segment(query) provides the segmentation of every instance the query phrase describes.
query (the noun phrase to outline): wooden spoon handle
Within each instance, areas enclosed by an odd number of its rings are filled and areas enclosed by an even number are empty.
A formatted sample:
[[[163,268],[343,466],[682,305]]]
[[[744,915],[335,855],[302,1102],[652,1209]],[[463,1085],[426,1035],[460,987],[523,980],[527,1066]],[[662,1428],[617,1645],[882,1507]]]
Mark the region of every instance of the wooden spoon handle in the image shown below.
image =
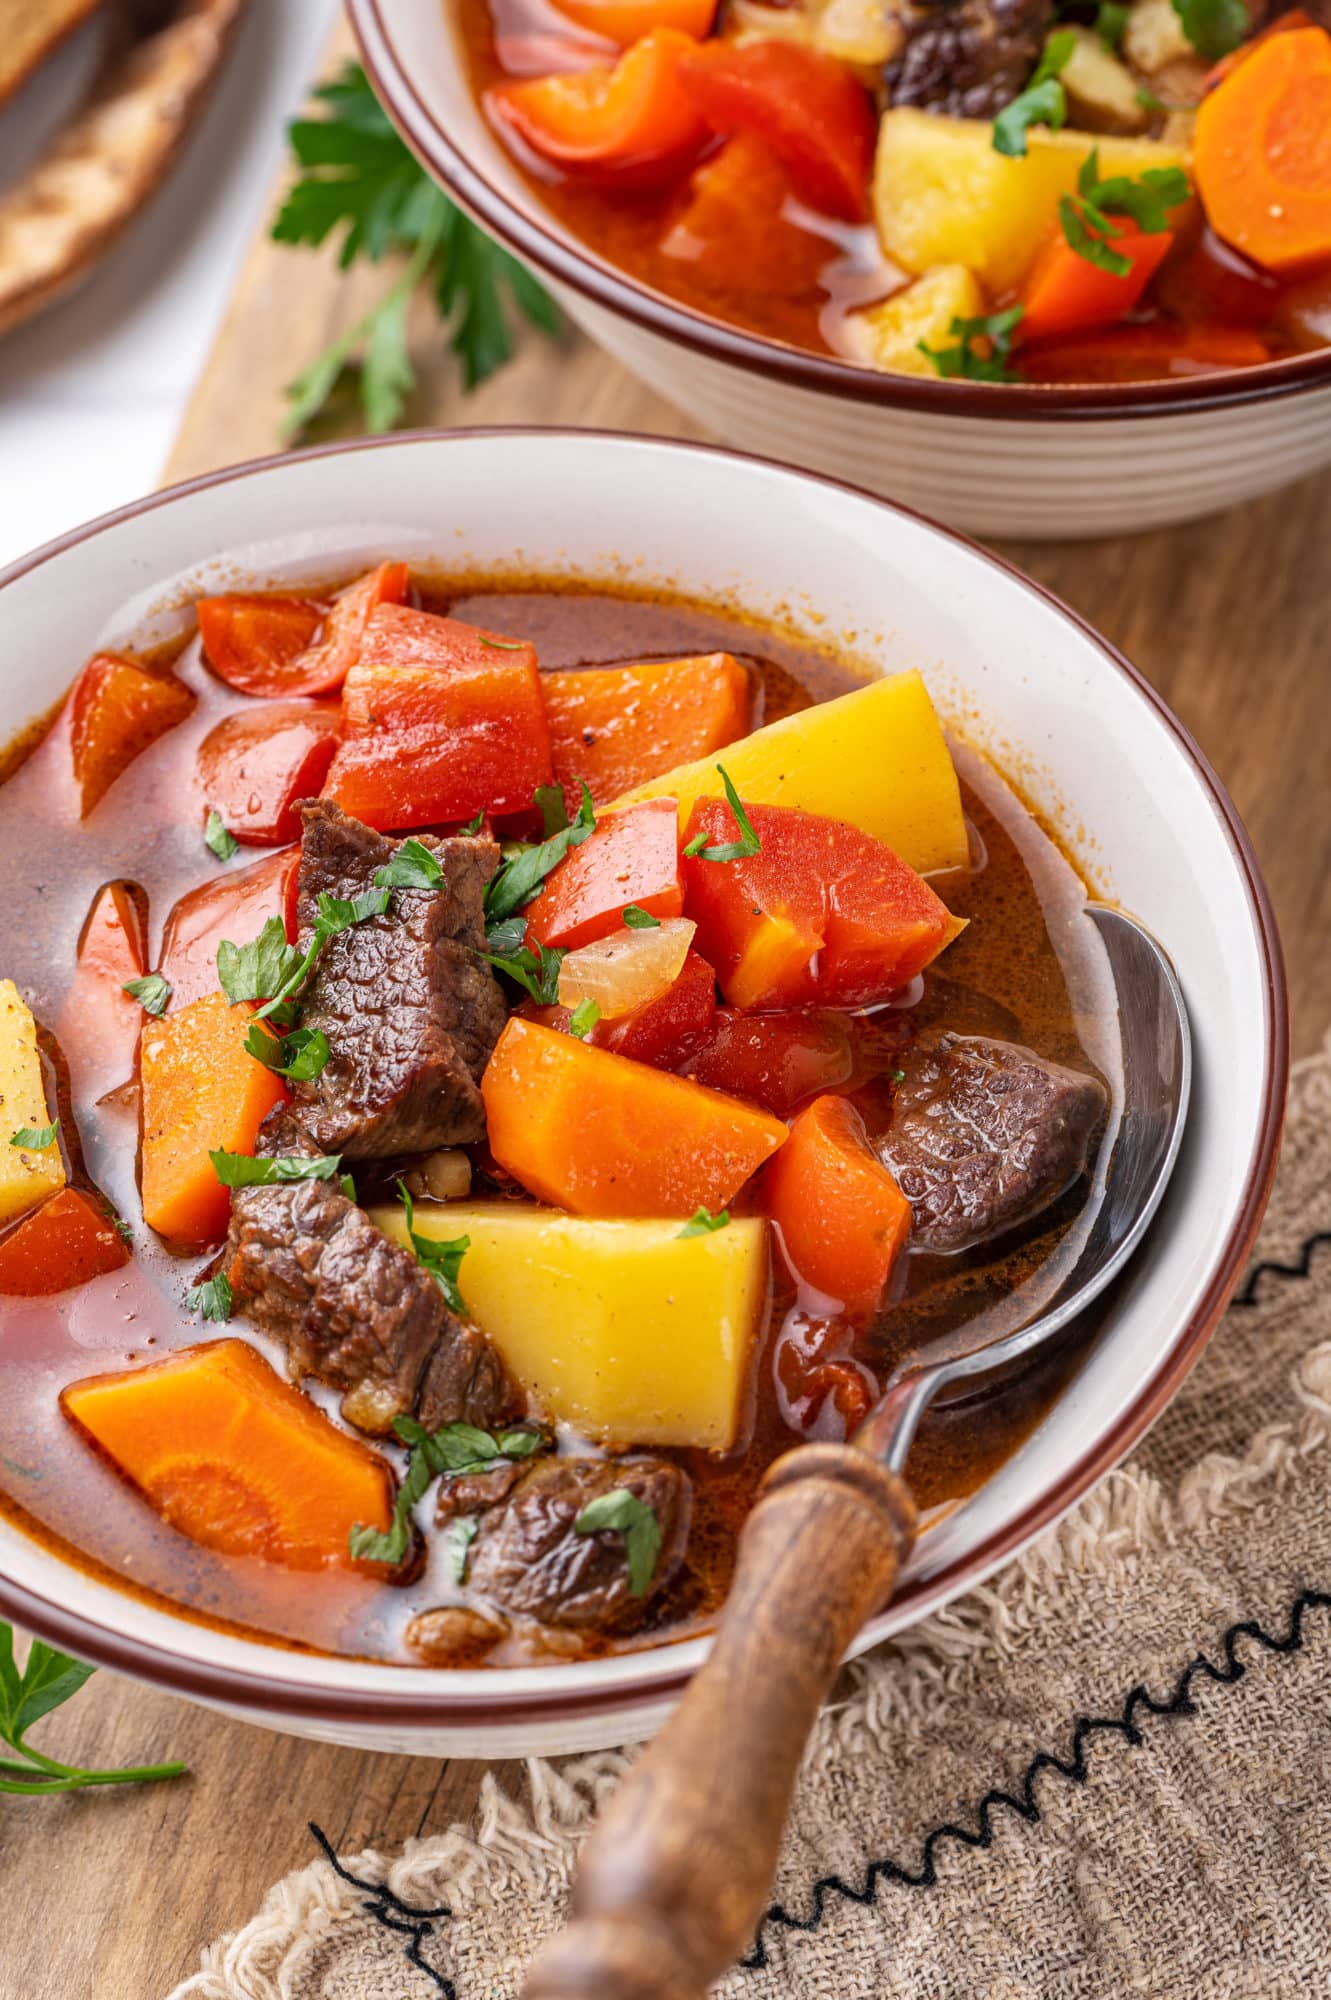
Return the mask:
[[[914,1535],[915,1509],[902,1480],[848,1446],[813,1445],[791,1452],[772,1467],[740,1540],[736,1572],[711,1655],[656,1738],[633,1767],[588,1840],[578,1871],[570,1925],[534,1961],[523,2000],[698,2000],[750,1943],[774,1873],[785,1819],[805,1742],[846,1648],[865,1618],[888,1598]]]

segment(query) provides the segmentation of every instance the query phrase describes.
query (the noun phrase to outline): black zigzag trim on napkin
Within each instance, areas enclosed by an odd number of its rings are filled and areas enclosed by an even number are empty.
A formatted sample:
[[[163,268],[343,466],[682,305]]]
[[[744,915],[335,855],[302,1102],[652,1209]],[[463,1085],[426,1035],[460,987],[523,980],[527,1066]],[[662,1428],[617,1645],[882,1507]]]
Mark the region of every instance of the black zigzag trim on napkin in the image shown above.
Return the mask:
[[[1258,1303],[1258,1287],[1261,1279],[1268,1275],[1294,1279],[1306,1279],[1310,1276],[1313,1254],[1317,1249],[1331,1245],[1331,1231],[1321,1231],[1311,1236],[1303,1242],[1297,1264],[1286,1264],[1273,1260],[1261,1262],[1252,1267],[1243,1285],[1231,1301],[1231,1306],[1252,1307]]]
[[[456,1990],[451,1980],[430,1966],[421,1954],[423,1944],[434,1937],[434,1920],[451,1918],[453,1912],[446,1906],[419,1908],[406,1904],[384,1885],[371,1883],[352,1874],[339,1860],[327,1836],[315,1822],[309,1822],[308,1828],[336,1875],[346,1883],[363,1891],[371,1898],[364,1911],[387,1929],[406,1935],[410,1940],[405,1949],[406,1961],[426,1975],[446,2000],[457,2000]]]
[[[1237,1652],[1238,1641],[1247,1638],[1271,1654],[1291,1655],[1303,1648],[1305,1615],[1312,1610],[1331,1610],[1331,1594],[1307,1588],[1294,1599],[1286,1636],[1273,1636],[1252,1619],[1232,1624],[1223,1636],[1221,1665],[1199,1652],[1183,1671],[1169,1697],[1159,1701],[1140,1683],[1128,1694],[1121,1716],[1114,1718],[1082,1717],[1075,1721],[1070,1759],[1040,1751],[1027,1767],[1017,1794],[991,1789],[979,1802],[973,1827],[948,1822],[932,1830],[924,1841],[919,1865],[912,1869],[888,1858],[872,1861],[858,1887],[832,1874],[814,1883],[808,1916],[796,1916],[780,1905],[770,1906],[762,1919],[754,1949],[741,1963],[742,1970],[764,1969],[769,1963],[766,1934],[770,1928],[812,1932],[820,1927],[832,1896],[865,1906],[874,1903],[879,1882],[894,1882],[911,1889],[930,1889],[937,1884],[936,1853],[947,1839],[970,1849],[987,1849],[994,1843],[994,1814],[1001,1806],[1031,1825],[1042,1818],[1035,1785],[1043,1772],[1052,1770],[1073,1784],[1085,1785],[1090,1774],[1085,1750],[1096,1733],[1118,1734],[1134,1749],[1145,1740],[1137,1716],[1186,1717],[1196,1712],[1192,1689],[1199,1680],[1232,1687],[1249,1669]]]

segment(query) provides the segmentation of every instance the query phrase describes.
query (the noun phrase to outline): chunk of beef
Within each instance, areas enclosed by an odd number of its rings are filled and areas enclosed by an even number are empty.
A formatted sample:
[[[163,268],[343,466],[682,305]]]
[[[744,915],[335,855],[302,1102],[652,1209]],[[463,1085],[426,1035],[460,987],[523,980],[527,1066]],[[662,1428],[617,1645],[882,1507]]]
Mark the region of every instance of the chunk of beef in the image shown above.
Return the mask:
[[[486,1427],[514,1409],[515,1397],[498,1357],[481,1332],[448,1313],[438,1287],[410,1253],[390,1241],[334,1181],[310,1180],[236,1190],[223,1266],[237,1309],[286,1348],[293,1378],[314,1377],[343,1392],[342,1414],[360,1429],[377,1434],[389,1432],[395,1418],[416,1410],[431,1429],[460,1419]],[[288,1110],[266,1119],[258,1147],[265,1157],[309,1156],[311,1149]]]
[[[893,11],[905,37],[902,46],[883,72],[891,106],[914,106],[947,115],[990,119],[1023,90],[1033,72],[1054,14],[1053,0],[907,0]]]
[[[690,1494],[688,1478],[673,1463],[649,1458],[616,1461],[558,1458],[544,1460],[527,1471],[505,1506],[483,1518],[471,1555],[468,1584],[511,1614],[558,1627],[611,1629],[639,1615],[649,1598],[668,1581],[682,1555],[687,1534]],[[654,1511],[662,1534],[660,1554],[646,1597],[632,1596],[624,1536],[611,1530],[579,1535],[574,1523],[591,1501],[623,1487]]]
[[[443,1526],[460,1516],[470,1516],[486,1512],[505,1501],[529,1469],[529,1465],[520,1460],[504,1459],[485,1471],[443,1478],[439,1484],[435,1518],[437,1525]]]
[[[484,946],[483,893],[500,860],[496,844],[481,838],[423,839],[445,873],[437,890],[394,890],[387,912],[342,931],[324,947],[303,997],[301,1025],[327,1034],[331,1056],[317,1080],[293,1087],[297,1116],[319,1150],[358,1158],[420,1152],[484,1138],[485,1122],[478,1081],[507,1015],[493,972],[474,952]],[[308,943],[321,891],[347,901],[373,888],[373,876],[396,852],[397,844],[323,800],[304,804],[298,903],[300,943]]]
[[[1024,1047],[1002,1041],[934,1032],[921,1036],[903,1059],[905,1078],[896,1095],[891,1128],[875,1143],[913,1208],[912,1246],[933,1251],[957,1251],[996,1235],[1035,1214],[1057,1198],[1085,1169],[1093,1134],[1105,1110],[1106,1093],[1097,1079],[1050,1062]]]

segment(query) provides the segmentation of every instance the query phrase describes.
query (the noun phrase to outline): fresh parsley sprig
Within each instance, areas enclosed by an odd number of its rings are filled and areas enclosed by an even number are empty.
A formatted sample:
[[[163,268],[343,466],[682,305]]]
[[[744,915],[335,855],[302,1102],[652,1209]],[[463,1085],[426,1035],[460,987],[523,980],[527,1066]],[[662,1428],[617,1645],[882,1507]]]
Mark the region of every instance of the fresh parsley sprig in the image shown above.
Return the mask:
[[[623,910],[623,924],[632,929],[643,929],[660,927],[662,921],[637,904],[630,904]]]
[[[436,889],[443,883],[444,871],[436,855],[413,835],[404,840],[390,860],[376,871],[372,879],[377,888],[424,891]]]
[[[579,1514],[574,1523],[575,1531],[583,1536],[601,1532],[614,1532],[623,1536],[631,1594],[638,1598],[646,1595],[656,1571],[662,1540],[660,1524],[653,1509],[626,1488],[617,1488],[591,1501]]]
[[[33,1639],[22,1671],[15,1661],[12,1627],[0,1620],[0,1738],[15,1754],[14,1759],[0,1760],[0,1792],[33,1796],[62,1793],[99,1786],[154,1782],[181,1776],[187,1767],[178,1762],[116,1770],[97,1770],[67,1765],[34,1749],[26,1740],[29,1729],[79,1692],[95,1669]]]
[[[952,318],[949,329],[958,344],[935,350],[922,341],[916,344],[931,362],[940,377],[996,382],[1013,382],[1021,380],[1020,372],[1010,365],[1012,339],[1025,309],[1019,304],[990,315]]]
[[[9,1145],[13,1148],[29,1151],[43,1151],[51,1147],[55,1141],[58,1129],[58,1122],[40,1128],[27,1126],[20,1127],[9,1140]]]
[[[1172,0],[1173,7],[1187,38],[1202,57],[1209,62],[1215,62],[1238,47],[1251,31],[1252,21],[1244,0]]]
[[[276,1038],[256,1023],[251,1024],[244,1042],[245,1050],[271,1071],[293,1082],[311,1082],[321,1074],[331,1055],[330,1043],[322,1030],[294,1029],[281,1038]]]
[[[705,1206],[700,1206],[686,1224],[677,1233],[679,1239],[686,1239],[706,1234],[714,1233],[727,1226],[731,1218],[729,1210],[724,1208],[713,1215]]]
[[[477,951],[477,955],[519,985],[539,1006],[557,1005],[560,975],[565,952],[559,947],[528,946],[521,940],[526,929],[525,920],[508,920],[491,933],[488,941],[497,948],[490,952]]]
[[[153,972],[125,983],[122,990],[138,1001],[144,1011],[154,1018],[159,1018],[165,1013],[172,991],[170,984],[160,972]]]
[[[1078,174],[1078,194],[1060,197],[1059,214],[1063,235],[1076,254],[1111,275],[1125,276],[1132,270],[1132,260],[1113,247],[1113,238],[1122,232],[1114,217],[1128,217],[1145,234],[1157,234],[1169,229],[1171,212],[1189,198],[1190,186],[1187,176],[1180,168],[1148,169],[1138,177],[1116,176],[1100,179],[1098,147],[1091,152]]]
[[[439,1239],[414,1232],[414,1201],[404,1181],[398,1178],[397,1189],[405,1211],[405,1225],[412,1250],[418,1262],[436,1282],[450,1311],[462,1319],[471,1317],[458,1285],[458,1275],[463,1258],[470,1245],[470,1238],[466,1235],[450,1239]]]
[[[309,1180],[331,1180],[339,1176],[341,1156],[261,1158],[222,1150],[209,1150],[209,1160],[220,1184],[231,1189],[289,1184]]]
[[[1067,94],[1059,75],[1075,51],[1077,38],[1073,29],[1060,29],[1049,36],[1029,85],[998,114],[993,123],[992,143],[995,150],[1008,157],[1024,157],[1027,152],[1027,132],[1031,126],[1041,124],[1056,132],[1066,124],[1068,112]]]
[[[523,1459],[549,1447],[549,1440],[542,1431],[521,1427],[494,1434],[465,1423],[452,1423],[431,1434],[413,1418],[403,1416],[393,1422],[396,1435],[411,1448],[407,1470],[396,1494],[391,1529],[384,1531],[358,1524],[350,1530],[348,1549],[353,1558],[398,1566],[410,1548],[413,1511],[435,1479],[488,1471],[506,1460]]]
[[[708,845],[706,833],[696,834],[684,847],[683,854],[689,858],[698,858],[715,863],[730,862],[752,856],[761,850],[761,841],[756,833],[734,786],[724,767],[719,764],[715,767],[722,779],[726,797],[742,837],[738,841]]]
[[[583,781],[579,809],[573,820],[555,828],[540,844],[524,848],[504,863],[486,887],[485,906],[488,932],[511,917],[535,896],[544,880],[572,849],[584,842],[595,829],[596,819],[590,791]],[[536,794],[536,804],[542,807],[542,794],[553,788],[541,787]]]
[[[218,982],[231,1002],[260,1000],[266,1003],[256,1009],[255,1019],[269,1018],[286,1009],[302,988],[327,942],[345,930],[387,910],[391,891],[378,886],[348,901],[320,892],[310,944],[304,953],[288,943],[282,918],[269,917],[258,938],[240,947],[228,940],[221,941],[217,955]]]
[[[1099,0],[1093,29],[1110,53],[1118,53],[1122,46],[1128,24],[1130,7],[1125,0]]]
[[[232,1288],[224,1273],[219,1272],[213,1277],[190,1289],[186,1295],[186,1304],[190,1310],[196,1312],[206,1321],[224,1323],[231,1318],[233,1306]]]
[[[406,257],[405,267],[371,311],[321,353],[289,388],[288,432],[297,434],[323,409],[346,370],[358,367],[360,403],[371,432],[389,431],[400,419],[416,381],[408,340],[408,312],[417,285],[429,285],[468,392],[511,358],[513,345],[504,293],[531,324],[549,335],[558,332],[559,317],[551,299],[528,271],[473,224],[431,181],[394,129],[358,64],[349,64],[338,79],[315,92],[322,115],[298,120],[289,127],[289,144],[301,171],[272,227],[273,238],[285,244],[317,247],[340,233],[339,263],[344,270],[360,258],[376,263],[391,255]]]
[[[569,1031],[576,1038],[586,1041],[601,1018],[601,1011],[597,1002],[589,998],[583,998],[572,1010],[569,1023]]]
[[[238,851],[239,843],[223,822],[220,814],[215,807],[209,807],[206,814],[204,834],[205,843],[217,859],[224,862],[231,859]]]

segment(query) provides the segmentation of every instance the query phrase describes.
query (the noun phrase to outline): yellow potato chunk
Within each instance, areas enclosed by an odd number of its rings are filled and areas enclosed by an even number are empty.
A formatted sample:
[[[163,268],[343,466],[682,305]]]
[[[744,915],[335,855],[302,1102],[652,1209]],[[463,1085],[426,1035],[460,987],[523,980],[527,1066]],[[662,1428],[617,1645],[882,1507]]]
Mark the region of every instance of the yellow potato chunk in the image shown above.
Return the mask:
[[[457,1280],[469,1311],[499,1351],[513,1376],[547,1415],[601,1444],[688,1446],[725,1450],[735,1443],[743,1385],[767,1289],[766,1225],[761,1219],[740,1218],[711,1233],[682,1237],[680,1220],[592,1220],[515,1204],[452,1204],[415,1210],[415,1233],[436,1238],[470,1237]],[[408,1242],[402,1209],[371,1210],[371,1220],[398,1243]]]
[[[844,821],[883,841],[920,873],[963,865],[969,849],[958,782],[940,724],[920,673],[913,671],[870,682],[865,687],[769,724],[725,749],[720,758],[743,801],[796,808]],[[678,801],[682,830],[698,797],[723,794],[715,758],[706,758],[663,775],[614,802],[620,807],[645,798],[673,795]]]
[[[857,355],[871,365],[885,371],[937,379],[937,369],[921,348],[921,343],[936,351],[957,343],[951,331],[952,320],[979,317],[986,312],[985,300],[972,273],[962,264],[938,266],[881,303],[851,317],[847,324]]]
[[[44,1080],[34,1019],[12,980],[0,980],[0,1223],[7,1222],[65,1186],[66,1176],[58,1140],[41,1149],[10,1144],[20,1129],[40,1130],[53,1121],[46,1104]]]
[[[944,117],[905,107],[886,111],[880,125],[873,193],[878,232],[886,254],[910,273],[921,274],[938,265],[963,263],[992,296],[1020,285],[1039,247],[1057,224],[1059,198],[1076,191],[1078,171],[1097,146],[1101,176],[1138,176],[1146,170],[1185,167],[1183,149],[1150,139],[1031,128],[1026,158],[1010,158],[995,151],[989,122]]]

